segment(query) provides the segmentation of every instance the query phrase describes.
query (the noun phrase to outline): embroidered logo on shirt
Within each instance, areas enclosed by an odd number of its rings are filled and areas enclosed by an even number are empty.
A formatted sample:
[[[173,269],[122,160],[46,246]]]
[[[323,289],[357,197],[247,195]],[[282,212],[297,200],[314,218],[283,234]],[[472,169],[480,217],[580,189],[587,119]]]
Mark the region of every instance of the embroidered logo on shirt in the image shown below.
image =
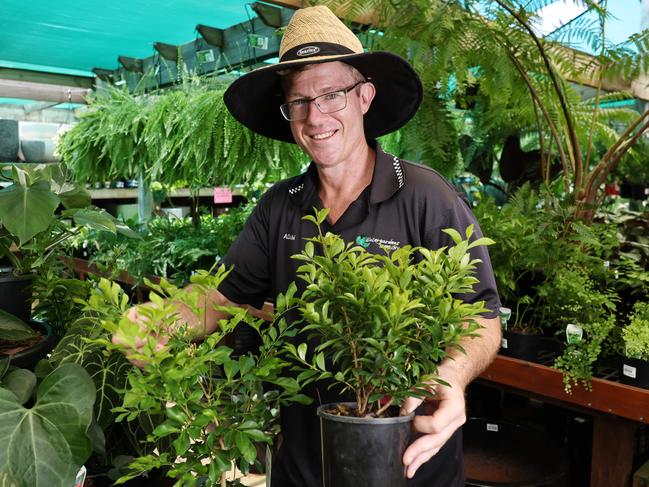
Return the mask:
[[[394,251],[400,247],[400,242],[389,239],[385,239],[373,237],[362,235],[358,235],[355,240],[356,244],[366,249],[369,248],[370,244],[374,243],[381,247],[386,249],[390,251]]]
[[[368,237],[366,236],[358,235],[360,236],[357,236],[355,241],[357,245],[358,245],[366,249],[369,247],[370,243],[367,241]]]
[[[295,240],[296,238],[295,234],[285,233],[283,237],[283,239],[288,240]]]

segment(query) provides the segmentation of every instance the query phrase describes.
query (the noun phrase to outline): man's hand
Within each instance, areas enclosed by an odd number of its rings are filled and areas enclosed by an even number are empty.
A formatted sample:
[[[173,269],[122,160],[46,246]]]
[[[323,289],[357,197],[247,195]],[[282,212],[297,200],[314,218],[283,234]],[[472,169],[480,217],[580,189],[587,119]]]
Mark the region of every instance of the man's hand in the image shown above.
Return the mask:
[[[425,401],[431,411],[430,415],[416,415],[413,422],[414,430],[424,434],[409,446],[404,453],[403,462],[407,467],[407,478],[413,478],[418,468],[438,452],[450,438],[454,432],[466,422],[466,415],[464,391],[457,387],[450,387],[436,384],[435,389],[438,396],[434,399]],[[407,398],[401,409],[401,415],[409,414],[422,404],[422,400],[417,398]]]
[[[412,478],[419,467],[437,453],[457,429],[461,427],[466,421],[465,387],[485,369],[496,355],[500,344],[501,335],[500,320],[496,318],[478,318],[474,319],[481,325],[478,338],[464,337],[460,343],[467,353],[463,353],[456,349],[450,350],[449,356],[438,366],[437,376],[452,386],[451,387],[435,383],[431,385],[437,396],[432,401],[426,401],[431,410],[430,414],[414,417],[414,429],[424,434],[409,446],[403,455],[403,462],[407,467],[407,478]],[[401,414],[407,414],[415,410],[422,403],[421,399],[407,398],[401,409]]]
[[[147,324],[147,317],[140,313],[139,310],[142,306],[156,306],[151,302],[142,304],[129,308],[124,315],[133,323],[138,324],[143,337],[151,337],[152,335]],[[134,344],[130,345],[123,335],[122,337],[119,329],[112,337],[112,343],[127,348],[126,355],[135,354],[140,354],[147,343],[146,338],[135,337]],[[156,335],[157,343],[154,348],[156,352],[163,350],[169,340],[168,335]],[[145,368],[146,362],[134,359],[128,359],[133,365],[141,369]]]

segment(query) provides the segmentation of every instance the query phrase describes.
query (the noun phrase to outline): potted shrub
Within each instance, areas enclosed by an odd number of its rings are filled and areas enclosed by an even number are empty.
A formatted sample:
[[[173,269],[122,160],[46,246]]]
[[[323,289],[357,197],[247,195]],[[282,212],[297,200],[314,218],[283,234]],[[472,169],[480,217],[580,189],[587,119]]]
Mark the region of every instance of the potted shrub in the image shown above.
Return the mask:
[[[6,263],[0,271],[0,309],[16,317],[11,326],[20,321],[27,323],[31,318],[31,308],[32,284],[35,277],[49,267],[55,260],[62,243],[77,231],[77,227],[72,227],[68,221],[73,221],[76,225],[103,229],[115,232],[119,230],[134,235],[129,229],[117,223],[114,218],[103,210],[91,206],[90,196],[85,189],[68,182],[68,173],[64,166],[58,164],[42,165],[14,165],[2,168],[2,175],[11,182],[8,186],[0,190],[0,255]],[[42,325],[38,326],[42,329],[38,333],[47,337]],[[62,211],[56,212],[60,205],[64,205]]]
[[[472,260],[468,252],[471,248],[492,242],[484,237],[471,242],[472,227],[467,228],[465,240],[453,229],[444,230],[456,244],[452,247],[435,250],[409,246],[384,254],[372,254],[354,243],[345,244],[340,236],[323,232],[319,228],[329,212],[325,209],[304,217],[318,226],[318,234],[306,243],[304,251],[293,257],[304,262],[298,269],[298,276],[307,286],[300,294],[294,282],[277,302],[278,312],[297,309],[303,332],[317,344],[309,357],[306,343],[286,345],[287,352],[296,360],[301,371],[297,380],[329,379],[353,396],[356,402],[320,406],[324,484],[330,486],[406,485],[402,457],[410,434],[412,415],[399,418],[399,407],[408,396],[423,398],[434,397],[430,383],[447,384],[436,377],[437,366],[453,347],[460,348],[460,338],[479,335],[479,326],[473,319],[485,311],[483,302],[468,304],[456,298],[457,294],[470,293],[477,280],[473,275],[477,260]]]
[[[176,478],[178,485],[193,485],[199,477],[205,485],[226,487],[226,473],[236,467],[245,474],[256,461],[258,444],[270,444],[277,429],[276,418],[280,405],[294,401],[309,402],[308,398],[300,394],[300,385],[296,379],[281,375],[291,364],[279,356],[283,342],[292,330],[283,322],[262,325],[263,321],[252,317],[243,308],[221,308],[232,314],[230,319],[220,321],[218,330],[196,343],[196,332],[185,325],[179,315],[179,306],[186,306],[200,317],[198,304],[212,289],[216,289],[227,273],[223,266],[212,272],[199,270],[191,278],[192,288],[180,289],[163,279],[159,285],[145,281],[152,290],[150,297],[155,306],[139,308],[139,312],[149,320],[143,325],[133,323],[127,318],[102,323],[112,336],[121,337],[119,345],[103,340],[109,348],[123,351],[129,359],[140,363],[143,369],[133,368],[129,371],[122,404],[114,410],[118,413],[116,421],[133,421],[145,413],[157,422],[144,443],[157,449],[151,453],[139,456],[126,467],[127,473],[121,480],[131,479],[156,468],[166,470],[169,477]],[[260,333],[262,344],[258,355],[250,354],[235,356],[232,349],[222,344],[225,336],[242,322],[246,322]],[[165,346],[160,346],[157,336],[161,329],[166,330],[170,336]]]
[[[629,324],[623,329],[622,334],[624,342],[624,351],[621,368],[621,382],[638,387],[649,388],[649,302],[638,302],[634,307],[631,315]]]

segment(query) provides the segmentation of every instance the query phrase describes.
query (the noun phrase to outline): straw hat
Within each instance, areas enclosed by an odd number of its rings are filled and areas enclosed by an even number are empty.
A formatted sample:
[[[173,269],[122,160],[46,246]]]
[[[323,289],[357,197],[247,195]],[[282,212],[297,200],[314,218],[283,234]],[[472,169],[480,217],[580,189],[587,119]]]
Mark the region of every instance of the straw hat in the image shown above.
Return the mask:
[[[341,61],[354,67],[376,86],[376,94],[369,111],[365,114],[364,121],[365,132],[368,137],[377,137],[391,132],[401,127],[412,118],[421,103],[422,95],[421,81],[409,63],[397,55],[387,52],[364,52],[361,43],[351,31],[326,6],[316,6],[297,10],[287,26],[280,45],[278,63],[255,70],[235,80],[224,94],[225,104],[236,119],[254,132],[275,139],[294,143],[289,124],[282,116],[279,107],[285,100],[282,92],[281,81],[278,71],[307,64]]]

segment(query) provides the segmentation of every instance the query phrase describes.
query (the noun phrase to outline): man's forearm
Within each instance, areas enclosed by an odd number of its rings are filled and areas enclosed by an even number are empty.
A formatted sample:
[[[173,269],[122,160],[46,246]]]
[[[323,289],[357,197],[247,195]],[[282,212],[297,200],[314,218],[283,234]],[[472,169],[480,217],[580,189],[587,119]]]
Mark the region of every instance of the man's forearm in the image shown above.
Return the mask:
[[[477,317],[476,321],[483,327],[476,331],[480,336],[473,338],[464,336],[460,343],[466,353],[454,348],[450,352],[448,357],[438,366],[438,373],[439,377],[449,382],[455,387],[459,386],[463,389],[476,377],[490,365],[499,350],[501,339],[501,328],[500,321],[498,317],[489,319]]]

